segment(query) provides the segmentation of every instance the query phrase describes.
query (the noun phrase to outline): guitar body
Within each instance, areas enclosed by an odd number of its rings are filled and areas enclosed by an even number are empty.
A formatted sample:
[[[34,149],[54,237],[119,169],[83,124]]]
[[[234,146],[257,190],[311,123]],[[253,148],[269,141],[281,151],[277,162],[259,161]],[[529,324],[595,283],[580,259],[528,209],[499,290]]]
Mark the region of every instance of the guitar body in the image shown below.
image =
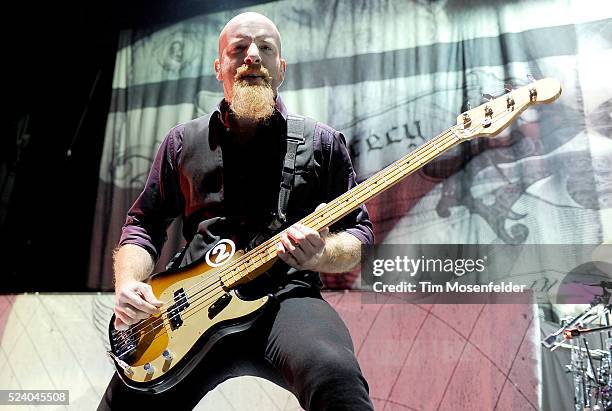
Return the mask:
[[[266,296],[252,300],[243,300],[235,289],[225,290],[219,274],[220,267],[211,267],[204,261],[197,261],[188,266],[154,275],[148,281],[158,299],[167,303],[161,309],[162,313],[133,325],[126,331],[118,331],[114,329],[114,314],[109,324],[109,337],[111,345],[109,355],[114,361],[118,374],[125,384],[136,390],[157,393],[167,390],[185,377],[206,355],[217,342],[227,335],[247,330],[264,311],[271,298]],[[229,262],[243,254],[238,252]]]

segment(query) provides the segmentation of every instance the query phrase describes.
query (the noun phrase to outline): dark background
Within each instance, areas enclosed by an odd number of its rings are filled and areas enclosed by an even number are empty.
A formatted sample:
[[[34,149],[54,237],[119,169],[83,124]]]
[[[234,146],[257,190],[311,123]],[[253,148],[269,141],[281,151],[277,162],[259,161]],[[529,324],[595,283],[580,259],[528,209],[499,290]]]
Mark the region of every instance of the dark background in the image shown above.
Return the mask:
[[[0,256],[1,292],[46,291],[85,291],[99,166],[110,99],[115,56],[119,31],[128,28],[142,28],[153,29],[201,14],[265,3],[261,1],[235,0],[229,2],[137,0],[133,1],[81,2],[77,4],[18,2],[3,11],[6,47],[3,60],[5,68],[4,111],[0,144]]]

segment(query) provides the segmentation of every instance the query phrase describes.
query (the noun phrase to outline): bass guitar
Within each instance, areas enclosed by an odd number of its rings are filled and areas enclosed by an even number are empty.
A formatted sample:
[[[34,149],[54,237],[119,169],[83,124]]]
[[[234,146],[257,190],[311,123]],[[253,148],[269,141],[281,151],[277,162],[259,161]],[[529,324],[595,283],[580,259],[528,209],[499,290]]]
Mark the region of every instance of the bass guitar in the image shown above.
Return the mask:
[[[278,258],[276,248],[281,234],[277,234],[247,252],[238,250],[230,240],[221,240],[201,259],[185,267],[155,274],[147,280],[157,298],[165,303],[158,314],[134,324],[124,331],[114,330],[114,314],[109,326],[110,348],[109,353],[123,382],[135,390],[157,393],[167,390],[185,377],[205,356],[220,339],[229,334],[246,330],[263,311],[271,297],[267,296],[252,300],[244,300],[236,291],[236,287],[252,280],[268,270]],[[510,124],[530,105],[553,102],[561,93],[561,85],[557,80],[549,78],[536,81],[491,100],[458,116],[457,123],[421,146],[301,220],[300,223],[315,230],[319,230],[330,225],[434,159],[462,142],[478,137],[494,137]]]

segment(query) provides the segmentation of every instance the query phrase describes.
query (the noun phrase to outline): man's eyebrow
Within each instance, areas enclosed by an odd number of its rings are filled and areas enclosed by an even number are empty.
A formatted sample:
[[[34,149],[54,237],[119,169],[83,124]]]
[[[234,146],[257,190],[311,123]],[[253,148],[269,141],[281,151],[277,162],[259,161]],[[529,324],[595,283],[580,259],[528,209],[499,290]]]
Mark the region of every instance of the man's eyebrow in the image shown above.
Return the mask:
[[[264,36],[257,36],[253,39],[257,40],[261,40],[265,42],[275,44],[276,39],[274,36],[266,35]],[[243,34],[236,34],[234,39],[230,40],[229,44],[231,44],[247,39],[245,40],[251,39],[251,36]]]

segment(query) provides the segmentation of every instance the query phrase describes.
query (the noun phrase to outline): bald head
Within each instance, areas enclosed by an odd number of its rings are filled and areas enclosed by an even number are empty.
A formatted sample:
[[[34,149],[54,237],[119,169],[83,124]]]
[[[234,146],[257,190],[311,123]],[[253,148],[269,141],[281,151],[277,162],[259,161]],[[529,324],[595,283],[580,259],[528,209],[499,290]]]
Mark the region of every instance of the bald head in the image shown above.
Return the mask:
[[[220,59],[224,49],[227,45],[228,39],[228,33],[233,33],[242,28],[248,29],[257,28],[265,30],[272,34],[278,46],[278,52],[280,56],[281,40],[280,34],[275,24],[267,17],[261,14],[254,12],[245,12],[233,17],[223,28],[219,36],[218,51]]]
[[[241,79],[253,85],[265,83],[270,85],[274,96],[283,81],[287,62],[281,57],[281,41],[279,32],[275,24],[268,18],[258,13],[252,12],[247,12],[238,15],[231,19],[222,30],[219,37],[219,55],[214,64],[214,69],[218,80],[223,82],[224,96],[227,101],[232,101],[234,82]]]

